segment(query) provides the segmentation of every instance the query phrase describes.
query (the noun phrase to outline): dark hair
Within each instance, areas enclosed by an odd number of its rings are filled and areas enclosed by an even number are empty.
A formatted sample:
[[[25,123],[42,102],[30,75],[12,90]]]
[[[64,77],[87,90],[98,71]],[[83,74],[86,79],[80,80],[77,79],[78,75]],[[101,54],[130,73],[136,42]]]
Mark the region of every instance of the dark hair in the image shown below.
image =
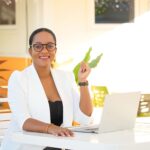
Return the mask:
[[[31,36],[30,34],[29,42],[29,46],[31,46],[33,41],[34,36],[39,33],[44,31],[50,33],[53,37],[56,45],[56,37],[53,31],[47,28],[39,28],[32,32]]]

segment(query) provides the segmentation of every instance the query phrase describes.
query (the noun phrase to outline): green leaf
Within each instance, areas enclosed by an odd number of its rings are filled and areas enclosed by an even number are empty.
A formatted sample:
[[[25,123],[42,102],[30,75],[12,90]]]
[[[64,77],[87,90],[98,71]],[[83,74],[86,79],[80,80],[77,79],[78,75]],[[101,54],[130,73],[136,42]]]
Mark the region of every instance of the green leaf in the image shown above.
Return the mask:
[[[73,70],[73,71],[75,78],[76,83],[78,83],[78,74],[80,67],[80,63],[78,63]]]
[[[76,83],[78,83],[78,74],[80,67],[80,63],[82,62],[78,63],[74,68],[73,71],[75,78]],[[92,47],[90,47],[86,53],[83,60],[81,61],[88,62],[90,59],[90,54],[92,50]]]
[[[83,60],[84,62],[88,62],[90,59],[90,54],[92,50],[92,48],[91,46],[85,55],[84,59]]]
[[[102,52],[101,54],[94,59],[89,63],[90,68],[92,68],[96,67],[100,60],[103,54]]]
[[[102,53],[94,59],[89,63],[90,68],[92,68],[96,67],[100,60],[103,54]],[[75,78],[76,83],[78,83],[78,74],[80,67],[80,63],[82,62],[78,63],[74,68],[73,71]],[[89,62],[90,58],[90,54],[92,50],[92,47],[90,47],[86,53],[83,60],[81,60],[87,63]]]

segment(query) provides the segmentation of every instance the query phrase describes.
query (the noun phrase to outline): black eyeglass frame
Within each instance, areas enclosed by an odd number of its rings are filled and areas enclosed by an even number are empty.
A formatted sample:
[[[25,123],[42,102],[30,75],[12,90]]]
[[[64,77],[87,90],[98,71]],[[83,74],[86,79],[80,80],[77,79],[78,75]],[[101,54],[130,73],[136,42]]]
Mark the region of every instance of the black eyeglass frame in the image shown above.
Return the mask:
[[[44,45],[46,47],[47,51],[50,51],[48,52],[53,51],[56,49],[56,44],[51,42],[50,42],[46,44],[38,43],[37,43],[30,45],[30,48],[34,48],[32,49],[37,52],[41,52],[44,48]],[[37,45],[38,45],[42,46],[40,50],[38,50],[34,47]],[[50,49],[48,48],[48,45],[50,45],[54,48]]]

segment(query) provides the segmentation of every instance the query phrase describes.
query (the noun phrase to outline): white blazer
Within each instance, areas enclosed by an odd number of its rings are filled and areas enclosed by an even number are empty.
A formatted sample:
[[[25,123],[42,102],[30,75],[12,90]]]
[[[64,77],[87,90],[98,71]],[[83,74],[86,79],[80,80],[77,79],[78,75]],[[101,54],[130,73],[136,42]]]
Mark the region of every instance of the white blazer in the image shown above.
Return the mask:
[[[42,150],[43,148],[44,147],[39,147],[26,145],[14,142],[11,138],[11,134],[14,132],[18,131],[22,131],[22,127],[25,121],[29,118],[33,118],[48,123],[50,123],[50,110],[47,98],[44,90],[37,73],[33,65],[32,65],[21,71],[17,71],[13,72],[9,80],[8,89],[8,99],[9,103],[12,113],[12,117],[10,125],[7,132],[1,145],[1,150],[25,150],[23,149],[30,150],[35,150],[33,149],[39,150],[37,149]],[[91,117],[89,117],[84,114],[80,111],[79,104],[80,97],[79,94],[78,89],[74,80],[74,78],[73,73],[66,72],[61,70],[54,69],[50,69],[57,89],[63,103],[63,122],[62,126],[71,126],[73,121],[77,121],[81,124],[87,124],[91,122]]]

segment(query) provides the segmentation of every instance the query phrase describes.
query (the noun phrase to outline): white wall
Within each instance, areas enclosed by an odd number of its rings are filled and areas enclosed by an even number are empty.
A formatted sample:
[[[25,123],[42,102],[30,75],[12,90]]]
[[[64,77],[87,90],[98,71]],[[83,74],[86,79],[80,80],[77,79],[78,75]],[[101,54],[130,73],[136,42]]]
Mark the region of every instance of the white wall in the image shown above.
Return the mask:
[[[79,45],[86,41],[89,37],[88,38],[87,25],[87,9],[86,0],[65,0],[59,1],[61,0],[55,0],[53,6],[51,6],[51,2],[49,1],[44,1],[47,7],[46,12],[48,8],[50,11],[52,7],[53,11],[52,14],[53,12],[54,17],[52,17],[53,22],[52,20],[51,22],[51,15],[47,14],[44,15],[47,16],[48,20],[45,25],[50,28],[54,30],[57,36],[58,42],[58,47],[59,47],[58,51],[61,53],[63,53],[74,50],[75,48],[78,52],[80,50],[78,49]]]
[[[26,0],[27,2],[27,20],[28,36],[29,39],[29,36],[33,30],[37,29],[36,28],[44,26],[44,11],[46,10],[43,10],[43,2],[45,1],[41,0],[43,1],[39,0]]]

